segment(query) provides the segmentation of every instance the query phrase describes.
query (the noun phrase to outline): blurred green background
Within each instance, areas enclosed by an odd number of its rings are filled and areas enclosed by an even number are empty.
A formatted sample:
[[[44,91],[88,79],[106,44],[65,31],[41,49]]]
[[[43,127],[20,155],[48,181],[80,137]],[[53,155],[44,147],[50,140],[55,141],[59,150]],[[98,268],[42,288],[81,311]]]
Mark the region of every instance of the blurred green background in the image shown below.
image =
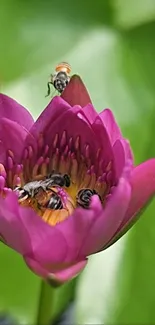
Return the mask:
[[[67,61],[72,65],[73,73],[79,73],[88,88],[95,107],[99,111],[106,107],[110,107],[115,114],[125,136],[130,139],[135,155],[136,164],[155,155],[154,135],[155,129],[155,0],[129,0],[63,1],[42,1],[0,0],[0,81],[1,91],[11,96],[29,109],[36,118],[50,100],[45,97],[47,91],[46,84],[49,76],[60,61]],[[91,258],[89,264],[76,283],[74,281],[58,289],[53,289],[49,287],[27,269],[21,258],[14,252],[0,244],[0,311],[8,313],[21,324],[48,325],[50,320],[54,322],[66,307],[71,299],[75,298],[75,324],[155,324],[155,220],[154,216],[155,202],[152,202],[134,228],[117,243],[106,251]]]

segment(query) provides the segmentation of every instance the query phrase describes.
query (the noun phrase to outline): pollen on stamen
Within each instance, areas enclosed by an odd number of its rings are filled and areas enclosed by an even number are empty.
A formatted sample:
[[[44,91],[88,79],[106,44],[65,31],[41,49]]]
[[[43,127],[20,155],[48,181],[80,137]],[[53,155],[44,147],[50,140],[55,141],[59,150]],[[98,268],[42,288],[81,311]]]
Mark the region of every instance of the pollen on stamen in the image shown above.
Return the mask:
[[[41,132],[38,139],[38,144],[39,148],[42,148],[44,144],[44,140],[43,135]]]
[[[76,159],[74,157],[71,161],[71,171],[70,172],[72,181],[75,182],[76,182],[77,178],[78,168],[78,163]]]
[[[51,162],[50,169],[56,171],[58,169],[59,159],[59,150],[57,147],[56,150],[54,154],[52,156]]]
[[[71,137],[70,136],[68,144],[70,150],[71,148],[72,150],[73,142],[73,138]]]
[[[71,153],[70,155],[68,151],[68,154],[66,158],[64,163],[65,167],[65,173],[68,173],[69,175],[71,163]]]
[[[32,174],[32,178],[35,178],[37,176],[39,168],[43,162],[44,160],[44,159],[41,155],[41,158],[40,156],[36,163],[34,167],[33,168]]]
[[[80,136],[77,136],[77,137],[75,141],[75,147],[76,151],[79,151],[80,149]]]
[[[60,142],[60,147],[64,147],[66,144],[67,140],[67,136],[66,131],[63,131]]]
[[[85,157],[88,158],[90,157],[90,149],[89,145],[86,145],[85,148]]]
[[[47,164],[45,160],[41,165],[41,174],[44,176],[48,175],[47,174]]]
[[[65,159],[64,155],[61,155],[59,162],[59,172],[62,173],[62,174],[66,172],[66,169],[65,166],[66,168],[65,163]]]
[[[9,156],[8,159],[8,169],[12,170],[11,169],[13,168],[13,163],[14,165],[12,157]]]
[[[25,161],[28,157],[28,150],[29,149],[25,148],[24,153],[24,159]]]
[[[54,139],[53,142],[53,148],[55,149],[57,147],[59,136],[60,135],[56,134]]]
[[[90,184],[89,182],[89,187],[92,189],[94,189],[96,182],[96,175],[97,174],[93,173],[91,175]]]
[[[13,176],[12,170],[14,165],[14,163],[13,158],[9,156],[7,160],[8,165],[7,180],[7,184],[10,188],[12,186]]]
[[[47,145],[46,145],[43,153],[43,157],[47,157],[46,156],[49,150],[49,146]]]
[[[64,150],[64,155],[66,156],[68,154],[69,148],[67,144]]]
[[[97,179],[97,181],[94,188],[100,195],[102,198],[104,197],[105,193],[107,190],[107,186],[106,182],[102,181],[100,177]]]
[[[2,191],[4,189],[5,185],[5,178],[2,176],[0,176],[0,191]]]
[[[100,147],[97,151],[96,158],[99,159],[101,153],[101,149]]]
[[[30,160],[33,156],[33,150],[32,146],[29,146],[28,149],[28,156]]]
[[[80,183],[80,188],[85,188],[89,187],[90,179],[91,181],[91,176],[90,171],[87,171],[87,172],[83,180],[82,181],[81,185]]]
[[[3,165],[4,164],[0,164],[0,175],[4,177],[6,180],[7,173],[6,175],[6,171]]]

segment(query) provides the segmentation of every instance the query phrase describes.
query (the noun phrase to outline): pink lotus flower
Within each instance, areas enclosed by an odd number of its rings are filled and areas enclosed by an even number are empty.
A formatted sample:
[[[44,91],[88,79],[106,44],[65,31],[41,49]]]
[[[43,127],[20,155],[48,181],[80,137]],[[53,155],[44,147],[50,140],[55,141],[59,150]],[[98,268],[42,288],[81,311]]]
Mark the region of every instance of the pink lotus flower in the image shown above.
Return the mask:
[[[62,283],[77,275],[86,265],[88,256],[104,249],[109,246],[125,233],[128,228],[132,225],[141,209],[155,193],[155,159],[150,159],[135,168],[129,142],[123,137],[111,111],[107,108],[98,114],[91,103],[90,98],[79,76],[73,76],[61,97],[55,96],[50,103],[35,122],[27,110],[12,99],[2,94],[0,96],[0,182],[0,237],[3,242],[21,254],[27,264],[35,273],[44,278],[53,280]],[[42,203],[38,204],[46,199],[47,191],[43,190],[33,197],[29,196],[20,199],[14,189],[18,186],[22,187],[31,181],[37,181],[45,179],[53,171],[57,173],[70,175],[70,186],[55,186],[55,192],[63,206],[58,209],[52,208]],[[80,195],[79,190],[88,189],[87,197]],[[50,190],[47,197],[50,198]]]

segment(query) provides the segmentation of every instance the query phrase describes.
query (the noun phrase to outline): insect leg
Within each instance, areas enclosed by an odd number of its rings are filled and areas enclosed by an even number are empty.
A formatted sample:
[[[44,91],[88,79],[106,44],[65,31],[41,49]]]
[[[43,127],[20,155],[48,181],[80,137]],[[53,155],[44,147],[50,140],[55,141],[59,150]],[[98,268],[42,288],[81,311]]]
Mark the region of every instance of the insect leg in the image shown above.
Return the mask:
[[[50,83],[51,84],[53,83],[49,82],[47,84],[48,92],[47,90],[47,95],[44,97],[48,97],[49,96],[51,91],[50,87]]]

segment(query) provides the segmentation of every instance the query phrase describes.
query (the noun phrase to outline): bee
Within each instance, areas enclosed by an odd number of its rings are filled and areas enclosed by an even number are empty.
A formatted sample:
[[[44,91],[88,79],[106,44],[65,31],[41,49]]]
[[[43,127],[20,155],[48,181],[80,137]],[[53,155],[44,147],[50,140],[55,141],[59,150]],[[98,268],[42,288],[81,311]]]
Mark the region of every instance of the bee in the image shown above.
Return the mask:
[[[59,173],[57,174],[53,172],[51,174],[47,176],[46,180],[44,180],[44,184],[47,180],[47,184],[49,182],[51,186],[56,185],[62,187],[69,187],[71,183],[70,178],[68,174],[61,174]]]
[[[39,208],[40,207],[46,207],[52,209],[61,209],[63,208],[63,204],[60,197],[57,193],[57,187],[69,187],[70,185],[70,179],[68,175],[66,174],[58,174],[52,173],[43,180],[36,181],[32,181],[26,184],[22,187],[17,187],[13,190],[18,193],[18,199],[20,203],[28,199],[36,199]]]
[[[83,189],[81,189],[78,193],[76,199],[77,206],[81,206],[81,207],[86,209],[90,207],[89,206],[91,201],[92,196],[94,195],[98,195],[100,199],[101,201],[101,199],[98,193],[94,190],[87,188]]]
[[[60,196],[56,191],[56,188],[51,188],[46,191],[44,191],[41,187],[40,189],[39,187],[38,192],[34,197],[37,202],[38,208],[40,209],[45,208],[53,210],[58,210],[63,209],[63,204],[62,200]]]
[[[61,94],[63,92],[70,80],[70,77],[71,67],[68,63],[64,62],[62,62],[56,66],[55,70],[55,74],[52,74],[51,73],[49,82],[47,83],[47,87],[48,89],[46,97],[50,95],[51,92],[50,85],[53,85],[56,90]]]

